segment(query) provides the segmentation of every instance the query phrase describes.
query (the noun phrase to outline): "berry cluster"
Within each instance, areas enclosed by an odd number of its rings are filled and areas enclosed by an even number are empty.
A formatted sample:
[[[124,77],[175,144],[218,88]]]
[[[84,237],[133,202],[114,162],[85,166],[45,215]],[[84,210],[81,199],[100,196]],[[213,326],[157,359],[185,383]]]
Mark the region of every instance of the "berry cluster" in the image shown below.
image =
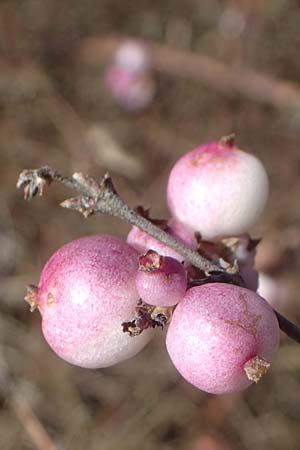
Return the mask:
[[[53,255],[43,269],[38,287],[29,286],[26,298],[32,310],[37,307],[41,313],[44,336],[54,351],[66,361],[82,367],[97,368],[110,366],[135,355],[147,344],[154,334],[154,328],[167,326],[166,346],[171,359],[177,369],[188,382],[207,392],[220,394],[238,391],[259,380],[268,368],[279,343],[279,325],[271,306],[257,294],[257,274],[254,268],[255,247],[259,243],[245,234],[261,214],[268,196],[268,180],[264,167],[257,158],[238,149],[229,138],[201,146],[183,156],[172,169],[168,180],[167,199],[172,216],[168,221],[152,220],[160,228],[219,267],[219,271],[202,271],[165,244],[135,227],[131,229],[126,242],[116,237],[105,235],[85,237],[66,244]],[[148,212],[140,208],[139,212],[149,220]]]

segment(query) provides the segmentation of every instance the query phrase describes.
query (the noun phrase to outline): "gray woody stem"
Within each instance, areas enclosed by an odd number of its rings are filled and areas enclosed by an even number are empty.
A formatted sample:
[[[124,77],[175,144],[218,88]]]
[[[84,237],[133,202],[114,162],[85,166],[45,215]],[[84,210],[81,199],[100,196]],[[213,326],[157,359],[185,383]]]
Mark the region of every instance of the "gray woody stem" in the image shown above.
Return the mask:
[[[173,249],[194,266],[205,272],[210,272],[214,271],[221,272],[225,269],[211,262],[196,252],[190,249],[160,228],[128,206],[119,196],[116,191],[109,175],[105,175],[99,184],[91,178],[80,173],[74,173],[72,178],[66,178],[46,165],[36,170],[26,170],[21,173],[17,185],[19,188],[24,187],[24,199],[31,200],[34,195],[42,195],[44,186],[54,181],[58,181],[67,186],[78,191],[82,195],[64,201],[61,206],[79,211],[86,217],[93,214],[106,214],[114,216],[126,221],[132,225],[136,226],[146,233],[157,239],[169,247]]]
[[[224,269],[214,264],[194,251],[188,248],[183,244],[126,205],[117,193],[109,176],[105,175],[99,184],[93,179],[80,173],[74,173],[72,178],[66,178],[46,165],[38,169],[34,170],[24,170],[20,175],[17,184],[17,188],[24,188],[24,199],[30,200],[37,195],[42,195],[44,187],[54,181],[58,181],[66,186],[79,192],[81,195],[64,201],[61,206],[79,211],[86,217],[93,214],[106,214],[117,217],[139,228],[143,231],[175,250],[194,266],[207,273],[219,273],[223,272],[228,276],[232,276],[232,281],[241,284],[238,274],[230,274],[225,272]],[[291,322],[279,313],[275,311],[281,330],[285,333],[292,339],[300,343],[300,328]]]

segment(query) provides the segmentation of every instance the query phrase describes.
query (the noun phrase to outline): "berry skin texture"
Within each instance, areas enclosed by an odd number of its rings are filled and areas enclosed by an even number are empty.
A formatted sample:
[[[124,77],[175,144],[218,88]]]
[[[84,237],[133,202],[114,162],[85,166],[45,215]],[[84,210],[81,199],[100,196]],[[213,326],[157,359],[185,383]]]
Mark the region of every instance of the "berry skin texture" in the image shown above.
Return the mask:
[[[136,251],[123,241],[115,237],[107,235],[85,237],[71,242],[56,251],[46,264],[41,275],[37,293],[37,305],[42,317],[42,327],[45,339],[55,352],[63,359],[73,364],[87,368],[97,368],[110,366],[135,355],[146,345],[152,335],[152,331],[147,330],[140,336],[132,338],[127,334],[123,333],[121,323],[131,319],[139,297],[135,285],[135,277],[138,266],[138,256]]]
[[[175,259],[168,257],[163,257],[151,250],[139,258],[139,270],[136,276],[136,284],[138,292],[143,301],[151,305],[160,306],[173,306],[182,300],[187,289],[187,275],[182,265]]]
[[[178,220],[201,234],[204,239],[212,239],[220,237],[237,235],[246,232],[258,220],[265,206],[268,196],[268,180],[266,172],[262,164],[256,157],[241,150],[229,143],[221,141],[200,146],[189,152],[179,159],[171,171],[168,182],[167,191],[167,199],[169,208],[173,216]]]
[[[257,382],[266,371],[279,344],[279,326],[274,312],[265,300],[252,291],[238,286],[221,283],[215,283],[192,288],[187,293],[184,298],[175,309],[167,334],[166,343],[168,352],[175,367],[186,380],[198,388],[209,393],[224,394],[240,391],[248,387],[253,381]]]

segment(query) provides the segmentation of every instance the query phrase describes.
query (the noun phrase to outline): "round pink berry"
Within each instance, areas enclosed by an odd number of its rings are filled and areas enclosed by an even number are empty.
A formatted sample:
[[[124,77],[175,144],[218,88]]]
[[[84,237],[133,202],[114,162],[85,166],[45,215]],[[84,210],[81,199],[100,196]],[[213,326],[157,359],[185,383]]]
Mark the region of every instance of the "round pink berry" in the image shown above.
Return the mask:
[[[121,106],[129,111],[138,111],[148,107],[153,99],[155,91],[155,85],[152,77],[146,72],[132,72],[121,66],[115,64],[110,66],[106,74],[106,84],[116,102]]]
[[[135,284],[135,278],[138,267],[138,256],[136,251],[123,241],[115,237],[107,235],[85,237],[71,242],[58,249],[47,263],[42,272],[37,290],[35,303],[42,315],[42,327],[45,338],[54,351],[61,357],[72,364],[89,368],[96,368],[109,366],[133,356],[143,348],[152,336],[152,331],[146,330],[139,336],[133,338],[122,332],[122,322],[131,320],[139,298]]]
[[[213,239],[217,237],[237,235],[246,232],[259,218],[267,200],[268,194],[268,180],[266,172],[261,162],[254,156],[238,149],[228,141],[219,141],[201,146],[189,152],[179,159],[171,171],[168,182],[167,193],[167,199],[170,210],[174,217],[194,230],[199,231],[204,239]]]
[[[184,298],[175,309],[167,334],[167,349],[174,365],[185,379],[198,388],[209,393],[222,394],[240,391],[250,385],[253,381],[257,382],[268,368],[279,343],[279,324],[273,311],[265,300],[252,291],[238,286],[220,283],[215,283],[192,288],[188,291]]]
[[[152,66],[152,62],[151,53],[149,49],[145,43],[136,39],[129,39],[122,43],[119,47],[116,52],[114,56],[114,62],[120,67],[127,71],[134,72],[143,72],[151,70]]]
[[[142,300],[150,305],[163,306],[172,306],[181,301],[187,289],[187,275],[181,263],[174,259],[169,257],[164,257],[151,250],[139,258],[139,270],[136,276],[136,284],[138,292]]]

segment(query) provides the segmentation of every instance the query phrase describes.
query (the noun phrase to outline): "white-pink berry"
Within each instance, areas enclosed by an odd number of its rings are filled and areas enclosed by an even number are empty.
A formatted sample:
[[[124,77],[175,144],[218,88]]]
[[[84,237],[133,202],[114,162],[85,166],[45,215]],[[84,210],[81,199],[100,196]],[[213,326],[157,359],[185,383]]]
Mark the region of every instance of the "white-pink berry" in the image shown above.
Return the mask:
[[[147,107],[153,99],[155,91],[155,86],[152,77],[146,72],[133,72],[115,64],[110,66],[106,74],[106,84],[109,89],[111,94],[117,103],[129,111],[138,111]]]
[[[219,237],[236,235],[246,232],[258,219],[265,206],[268,195],[268,177],[262,164],[256,157],[237,148],[229,142],[221,141],[203,145],[189,152],[179,159],[171,171],[168,182],[167,193],[167,199],[170,210],[174,217],[194,230],[199,231],[204,239],[213,239]]]
[[[136,276],[136,284],[138,292],[142,300],[150,305],[163,306],[172,306],[181,301],[187,289],[187,276],[185,270],[180,262],[173,258],[168,257],[164,257],[151,250],[139,258],[139,270]]]
[[[143,348],[152,336],[152,332],[148,330],[144,331],[140,336],[133,338],[122,331],[122,322],[131,320],[139,298],[135,284],[135,277],[138,266],[138,257],[137,252],[122,240],[108,235],[86,237],[70,242],[59,249],[49,260],[42,271],[35,299],[31,298],[33,306],[37,306],[42,316],[42,328],[46,341],[58,355],[70,363],[87,368],[96,368],[109,366],[133,356]]]
[[[252,291],[238,286],[221,283],[215,283],[191,288],[180,303],[176,307],[168,330],[166,343],[168,352],[176,368],[187,381],[202,390],[210,393],[223,394],[242,390],[249,386],[253,381],[257,382],[266,371],[277,349],[279,341],[279,324],[273,311],[265,300]]]
[[[151,53],[149,49],[145,43],[136,39],[129,39],[123,43],[119,47],[116,52],[114,56],[114,63],[127,71],[134,72],[142,72],[146,71],[151,70],[152,62]]]

